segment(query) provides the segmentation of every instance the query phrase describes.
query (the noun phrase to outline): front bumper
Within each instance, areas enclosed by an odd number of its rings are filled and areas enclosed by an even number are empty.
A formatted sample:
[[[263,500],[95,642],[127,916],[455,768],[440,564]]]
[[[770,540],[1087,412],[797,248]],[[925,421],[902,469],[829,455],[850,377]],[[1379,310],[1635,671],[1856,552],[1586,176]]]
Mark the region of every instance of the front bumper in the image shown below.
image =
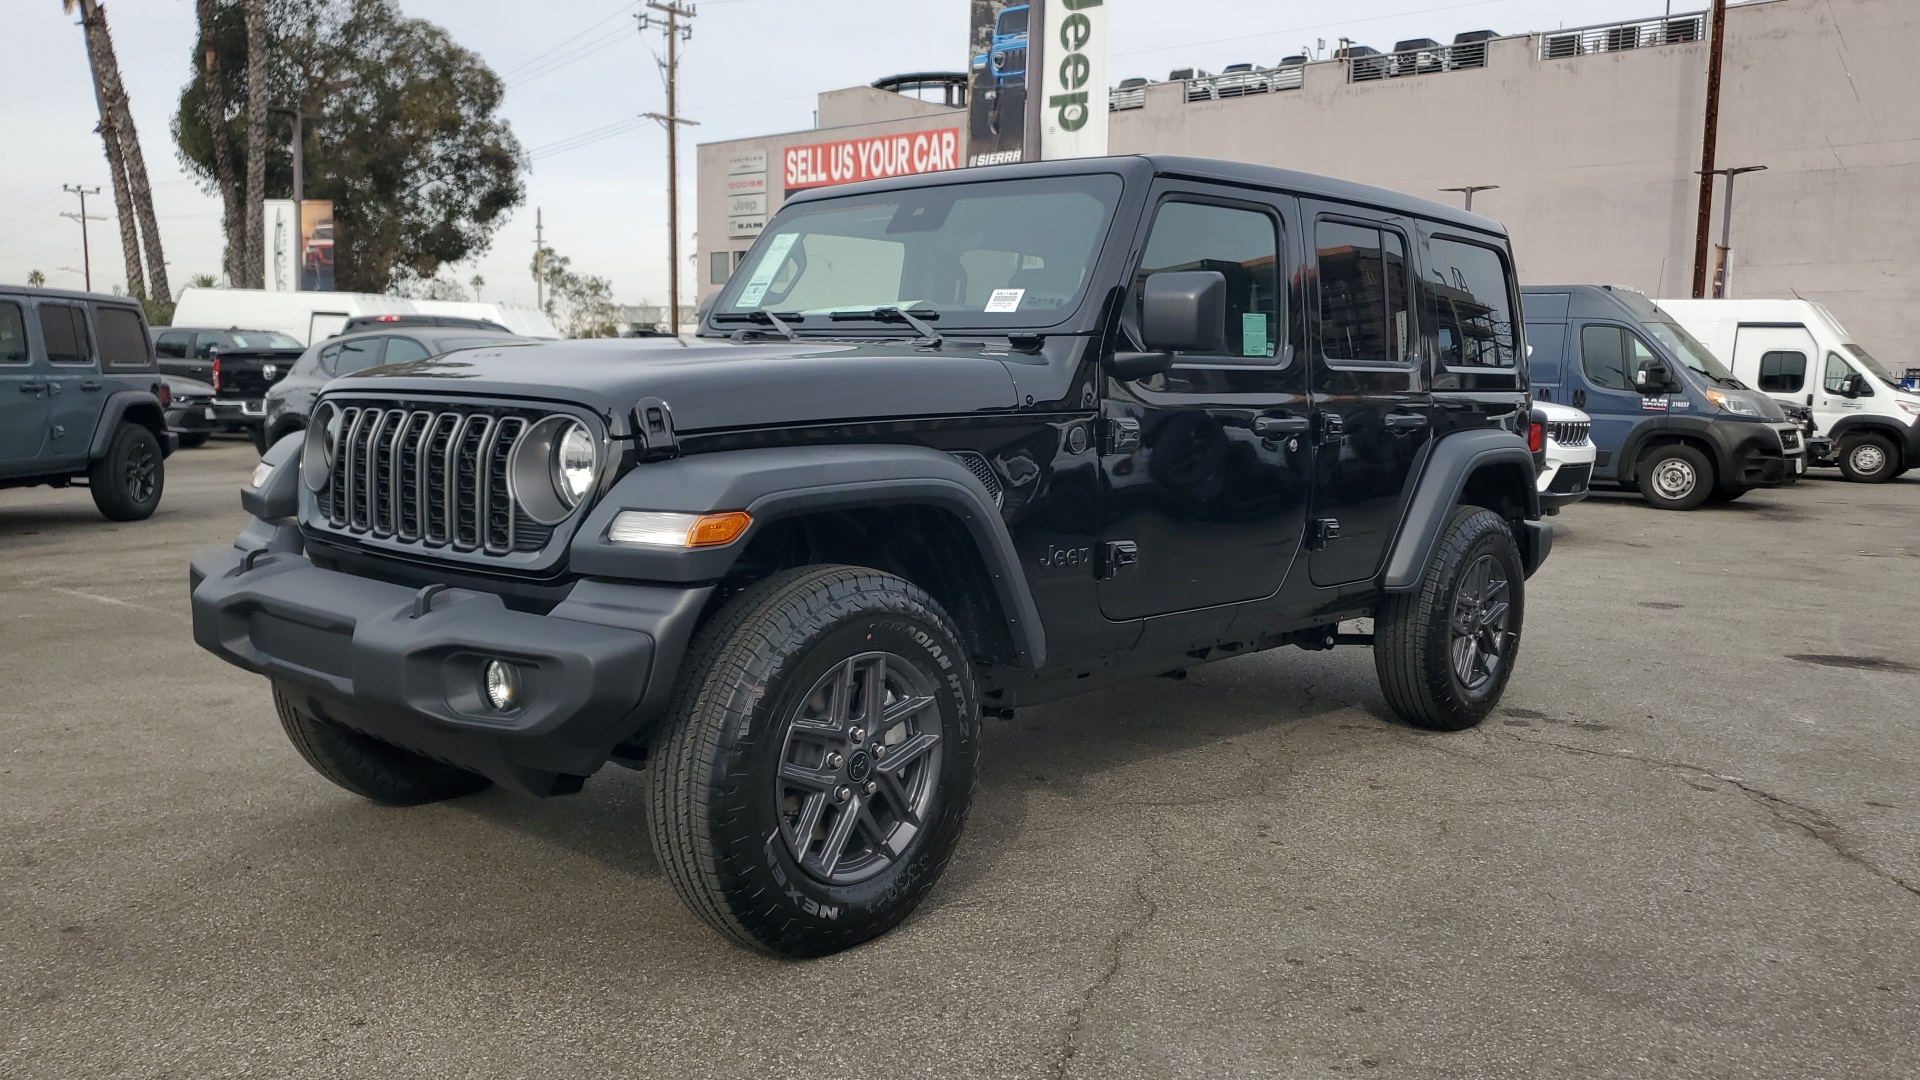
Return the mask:
[[[264,402],[217,398],[178,401],[166,411],[166,422],[170,429],[181,433],[241,431],[264,423]]]
[[[638,586],[583,580],[546,615],[510,609],[493,593],[460,589],[422,590],[318,568],[288,543],[269,543],[263,550],[211,549],[194,559],[190,576],[194,637],[198,644],[235,665],[271,678],[312,714],[486,776],[503,786],[539,796],[567,791],[605,764],[615,747],[663,711],[675,670],[710,589]],[[519,668],[523,704],[508,712],[493,711],[482,698],[482,668],[496,658]]]

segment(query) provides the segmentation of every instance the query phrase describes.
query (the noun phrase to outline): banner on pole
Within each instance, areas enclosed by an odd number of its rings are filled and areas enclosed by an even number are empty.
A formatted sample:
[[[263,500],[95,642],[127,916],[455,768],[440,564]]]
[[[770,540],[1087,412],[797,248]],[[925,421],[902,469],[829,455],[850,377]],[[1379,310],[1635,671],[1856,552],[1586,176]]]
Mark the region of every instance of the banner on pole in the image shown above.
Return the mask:
[[[1108,154],[1109,102],[1109,15],[1104,0],[1044,0],[1045,34],[1043,40],[1040,115],[1040,157],[1044,160],[1101,156]]]

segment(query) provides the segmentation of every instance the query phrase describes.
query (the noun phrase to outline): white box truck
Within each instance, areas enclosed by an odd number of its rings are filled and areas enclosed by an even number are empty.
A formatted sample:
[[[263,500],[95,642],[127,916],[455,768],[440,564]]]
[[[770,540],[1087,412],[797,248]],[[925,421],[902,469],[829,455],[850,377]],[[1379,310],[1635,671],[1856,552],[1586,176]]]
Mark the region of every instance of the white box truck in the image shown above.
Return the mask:
[[[1809,463],[1839,467],[1848,480],[1883,483],[1920,464],[1920,395],[1902,388],[1896,376],[1855,340],[1825,306],[1808,300],[1746,299],[1718,300],[1662,299],[1654,302],[1725,362],[1739,380],[1781,401],[1810,408],[1817,431],[1831,439],[1831,456]]]

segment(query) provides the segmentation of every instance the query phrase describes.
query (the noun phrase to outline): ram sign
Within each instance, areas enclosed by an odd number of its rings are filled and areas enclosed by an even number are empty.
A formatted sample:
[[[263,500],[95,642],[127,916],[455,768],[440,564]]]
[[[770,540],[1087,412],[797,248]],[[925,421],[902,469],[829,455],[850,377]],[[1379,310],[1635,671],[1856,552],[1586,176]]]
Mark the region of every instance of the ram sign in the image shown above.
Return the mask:
[[[788,147],[784,155],[784,187],[789,192],[821,186],[947,170],[960,167],[960,129],[956,127],[930,131]]]

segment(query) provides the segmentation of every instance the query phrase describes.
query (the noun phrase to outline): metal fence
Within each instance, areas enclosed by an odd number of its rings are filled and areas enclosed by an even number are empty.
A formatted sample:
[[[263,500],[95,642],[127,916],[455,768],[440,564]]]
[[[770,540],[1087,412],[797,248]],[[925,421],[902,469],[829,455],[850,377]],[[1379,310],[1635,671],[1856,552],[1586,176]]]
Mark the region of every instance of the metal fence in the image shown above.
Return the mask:
[[[1252,68],[1228,71],[1217,75],[1198,70],[1168,81],[1182,84],[1185,101],[1206,101],[1298,89],[1304,84],[1304,64],[1295,63],[1269,68]],[[1146,81],[1128,80],[1110,91],[1110,110],[1120,111],[1145,107]]]
[[[1704,38],[1706,13],[1698,12],[1661,18],[1603,25],[1540,34],[1540,59],[1548,60],[1700,41]]]

